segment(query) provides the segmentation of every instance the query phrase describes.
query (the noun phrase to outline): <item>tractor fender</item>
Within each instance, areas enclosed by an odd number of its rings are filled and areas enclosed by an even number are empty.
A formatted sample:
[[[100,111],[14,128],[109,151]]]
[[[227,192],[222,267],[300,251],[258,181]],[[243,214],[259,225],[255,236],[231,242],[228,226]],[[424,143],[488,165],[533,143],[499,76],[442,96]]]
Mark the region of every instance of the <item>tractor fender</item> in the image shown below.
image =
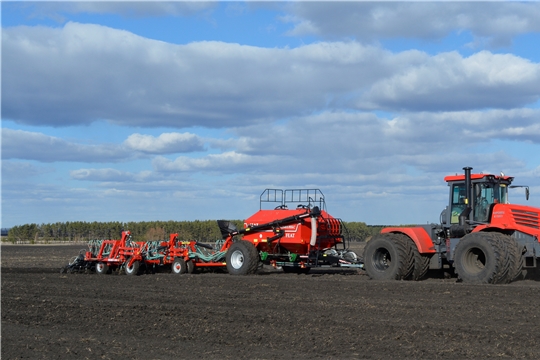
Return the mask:
[[[436,251],[432,240],[430,236],[427,232],[423,227],[389,227],[381,230],[381,233],[394,233],[403,234],[409,237],[417,246],[418,250],[421,254],[430,253],[435,253]]]
[[[500,228],[495,228],[488,224],[484,225],[481,225],[474,228],[471,232],[476,232],[493,231],[502,232]]]

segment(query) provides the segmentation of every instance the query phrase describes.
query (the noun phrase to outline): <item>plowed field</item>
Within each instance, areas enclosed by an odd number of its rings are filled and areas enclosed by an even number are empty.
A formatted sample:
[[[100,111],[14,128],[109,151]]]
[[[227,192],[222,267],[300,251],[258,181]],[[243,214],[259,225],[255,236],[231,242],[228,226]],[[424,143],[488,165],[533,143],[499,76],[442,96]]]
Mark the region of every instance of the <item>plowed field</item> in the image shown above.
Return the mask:
[[[313,271],[308,275],[285,274],[271,269],[249,276],[233,276],[220,272],[183,275],[164,273],[138,276],[82,274],[60,274],[58,269],[79,252],[80,246],[2,246],[2,286],[1,311],[2,359],[186,359],[199,358],[222,359],[364,358],[368,359],[417,358],[429,359],[500,358],[538,358],[540,339],[540,282],[527,280],[505,285],[467,285],[451,279],[433,279],[417,282],[377,282],[369,280],[361,271]]]

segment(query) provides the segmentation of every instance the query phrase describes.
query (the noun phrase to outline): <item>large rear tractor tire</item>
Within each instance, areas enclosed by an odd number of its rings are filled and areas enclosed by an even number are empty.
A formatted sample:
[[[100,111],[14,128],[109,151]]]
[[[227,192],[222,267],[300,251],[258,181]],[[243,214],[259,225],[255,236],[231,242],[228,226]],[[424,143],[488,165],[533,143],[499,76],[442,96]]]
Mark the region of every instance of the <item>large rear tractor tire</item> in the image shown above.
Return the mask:
[[[128,258],[125,264],[125,271],[126,275],[131,275],[129,276],[137,275],[139,274],[140,262],[138,261],[134,261],[131,266],[128,266],[129,262],[131,261],[131,257],[129,258]]]
[[[505,283],[507,282],[510,263],[506,245],[500,237],[498,233],[472,233],[463,237],[456,246],[454,257],[454,266],[459,279],[467,283],[492,284]]]
[[[385,234],[379,234],[375,236],[369,241],[364,250],[364,267],[369,277],[374,280],[402,280],[407,278],[412,273],[414,264],[411,243],[408,237],[400,234],[387,233]]]
[[[183,274],[187,272],[187,265],[184,259],[178,258],[176,258],[173,262],[171,268],[173,273],[176,274]]]
[[[107,274],[109,270],[109,266],[105,263],[104,262],[100,262],[96,264],[95,269],[96,273],[101,275],[106,274]]]
[[[253,274],[257,271],[259,262],[259,255],[255,247],[252,243],[243,240],[233,243],[227,252],[226,259],[226,264],[229,274],[236,275],[242,275]]]

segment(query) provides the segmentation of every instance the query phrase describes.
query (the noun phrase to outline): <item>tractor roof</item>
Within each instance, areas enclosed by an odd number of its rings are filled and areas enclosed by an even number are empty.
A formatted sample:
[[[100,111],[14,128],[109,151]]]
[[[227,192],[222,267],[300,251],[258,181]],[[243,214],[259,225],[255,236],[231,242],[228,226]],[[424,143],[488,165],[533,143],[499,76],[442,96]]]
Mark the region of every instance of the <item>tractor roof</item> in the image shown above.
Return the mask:
[[[513,177],[503,175],[483,174],[471,174],[471,180],[476,180],[486,178],[497,180],[501,180],[512,181]],[[443,179],[447,182],[460,181],[465,181],[465,176],[466,175],[463,174],[459,175],[453,175],[447,176]]]

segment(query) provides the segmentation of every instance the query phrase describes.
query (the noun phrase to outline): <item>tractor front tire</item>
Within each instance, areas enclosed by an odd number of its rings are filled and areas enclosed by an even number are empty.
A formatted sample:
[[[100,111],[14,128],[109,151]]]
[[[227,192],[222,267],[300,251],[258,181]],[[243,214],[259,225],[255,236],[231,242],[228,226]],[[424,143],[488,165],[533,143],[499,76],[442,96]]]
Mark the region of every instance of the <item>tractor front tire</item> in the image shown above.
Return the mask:
[[[233,243],[227,252],[226,259],[226,264],[229,274],[236,275],[244,275],[253,274],[257,272],[259,261],[259,255],[254,245],[247,241],[241,240]]]
[[[139,274],[140,262],[138,261],[134,261],[130,268],[128,265],[131,260],[131,256],[130,258],[128,258],[125,264],[125,271],[126,275],[130,275],[130,276]]]
[[[96,264],[95,269],[96,273],[101,275],[106,274],[107,274],[109,270],[109,266],[105,263],[104,262],[100,262]]]
[[[178,258],[176,258],[173,263],[171,268],[173,273],[176,274],[183,274],[187,272],[187,265],[184,259]]]
[[[456,247],[454,255],[454,267],[459,279],[466,283],[491,284],[503,283],[507,282],[510,262],[506,246],[497,233],[483,233],[472,233],[465,236],[459,241]]]
[[[411,244],[409,238],[400,234],[387,233],[385,234],[379,234],[375,236],[369,241],[364,250],[364,267],[367,274],[372,280],[402,280],[407,278],[411,273],[413,269],[414,263]]]

